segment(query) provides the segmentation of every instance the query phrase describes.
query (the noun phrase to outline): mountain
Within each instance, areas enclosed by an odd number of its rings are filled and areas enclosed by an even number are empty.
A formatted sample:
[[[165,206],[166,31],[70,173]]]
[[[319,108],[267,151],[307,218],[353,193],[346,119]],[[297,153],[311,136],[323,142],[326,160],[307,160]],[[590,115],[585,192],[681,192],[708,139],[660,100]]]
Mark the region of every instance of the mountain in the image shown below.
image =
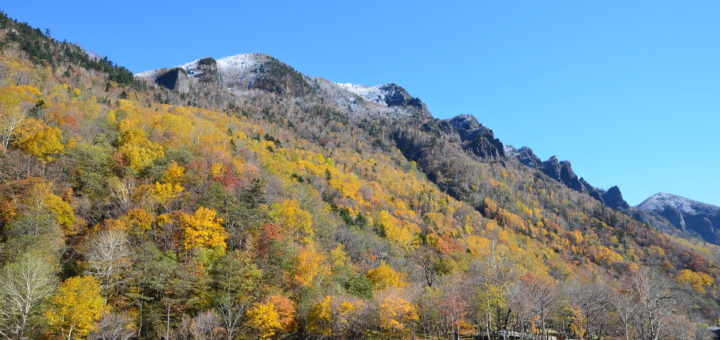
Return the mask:
[[[676,195],[665,193],[657,193],[636,206],[635,208],[641,211],[654,213],[660,215],[672,224],[676,228],[684,233],[692,235],[697,235],[706,241],[715,244],[720,244],[720,207],[707,204]]]
[[[130,339],[213,338],[372,339],[493,337],[512,332],[538,338],[551,333],[568,338],[647,338],[680,339],[703,336],[703,328],[720,317],[720,251],[710,243],[681,239],[627,215],[618,189],[597,190],[573,172],[571,164],[554,158],[542,163],[528,148],[513,149],[481,123],[483,114],[438,119],[408,90],[394,83],[370,86],[341,83],[304,74],[270,55],[254,54],[202,59],[133,76],[122,67],[89,55],[75,45],[59,42],[27,25],[0,14],[0,246],[0,334],[10,338],[123,338]],[[16,303],[29,287],[38,287],[30,303]],[[660,332],[646,324],[647,320],[659,320]]]

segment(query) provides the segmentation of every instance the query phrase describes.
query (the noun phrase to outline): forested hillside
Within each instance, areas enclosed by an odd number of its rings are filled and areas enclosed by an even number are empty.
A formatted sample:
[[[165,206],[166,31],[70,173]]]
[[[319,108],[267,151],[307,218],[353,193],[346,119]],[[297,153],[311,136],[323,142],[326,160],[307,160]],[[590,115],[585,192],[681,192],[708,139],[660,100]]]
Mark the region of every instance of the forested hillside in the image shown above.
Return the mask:
[[[255,57],[259,65],[229,89],[213,58],[201,59],[192,70],[172,69],[171,87],[133,75],[105,59],[92,58],[75,45],[57,42],[39,31],[1,15],[0,32],[0,336],[10,339],[255,339],[306,338],[321,339],[488,338],[532,337],[662,339],[708,338],[707,328],[718,322],[718,247],[671,237],[504,155],[501,142],[470,116],[444,121],[433,118],[421,101],[393,83],[380,88],[384,102],[351,95],[326,80],[309,77],[268,56]]]

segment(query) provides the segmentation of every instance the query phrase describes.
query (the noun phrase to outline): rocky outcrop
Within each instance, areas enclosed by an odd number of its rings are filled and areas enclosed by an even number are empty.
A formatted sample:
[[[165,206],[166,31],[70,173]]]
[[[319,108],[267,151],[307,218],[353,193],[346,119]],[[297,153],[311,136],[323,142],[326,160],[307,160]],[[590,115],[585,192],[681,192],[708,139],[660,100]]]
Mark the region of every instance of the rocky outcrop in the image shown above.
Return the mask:
[[[495,137],[492,130],[480,124],[474,116],[465,114],[466,115],[459,115],[447,121],[457,133],[462,144],[463,149],[481,158],[496,159],[505,157],[504,147],[501,141]]]
[[[174,68],[162,72],[158,72],[153,79],[154,83],[164,87],[182,94],[187,94],[190,90],[190,86],[188,78],[185,70],[181,68]]]
[[[602,194],[602,199],[605,204],[610,207],[617,210],[626,210],[630,208],[629,204],[625,201],[620,190],[618,186],[613,186]]]
[[[197,79],[202,83],[215,83],[221,81],[217,65],[217,60],[211,57],[207,57],[198,60],[194,63],[187,66],[186,69],[187,74]]]
[[[530,148],[524,147],[516,149],[507,145],[506,150],[509,150],[509,157],[513,157],[525,166],[539,170],[546,175],[567,186],[577,191],[586,193],[597,200],[609,207],[618,210],[625,211],[630,208],[629,204],[625,201],[620,190],[616,185],[606,191],[593,186],[583,178],[579,178],[572,168],[571,162],[565,161],[559,161],[557,157],[553,156],[543,162],[538,158]]]
[[[408,106],[413,107],[419,110],[426,110],[426,106],[420,99],[416,97],[412,97],[405,89],[393,83],[381,85],[379,88],[384,94],[384,100],[387,106]]]
[[[529,167],[538,169],[542,166],[542,162],[534,153],[529,147],[522,147],[516,151],[516,158],[523,164]]]
[[[580,181],[580,180],[573,170],[570,162],[566,161],[559,161],[554,155],[549,159],[541,164],[543,173],[556,180],[577,191],[584,191],[584,185]]]

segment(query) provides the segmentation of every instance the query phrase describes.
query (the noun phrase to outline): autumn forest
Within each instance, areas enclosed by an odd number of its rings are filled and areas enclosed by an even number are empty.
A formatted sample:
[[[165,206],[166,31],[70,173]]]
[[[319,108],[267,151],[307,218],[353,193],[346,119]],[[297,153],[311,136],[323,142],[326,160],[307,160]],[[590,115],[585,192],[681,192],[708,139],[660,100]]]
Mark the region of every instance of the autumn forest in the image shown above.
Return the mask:
[[[108,60],[91,57],[74,44],[56,41],[41,31],[2,15],[0,21],[0,335],[4,339],[361,339],[707,339],[718,318],[720,258],[717,246],[668,235],[501,154],[470,152],[417,102],[407,101],[398,106],[405,114],[387,114],[365,102],[339,103],[320,80],[307,77],[271,57],[264,57],[252,84],[238,95],[208,77],[189,80],[189,91],[179,91],[139,78]],[[491,150],[486,142],[477,148]]]

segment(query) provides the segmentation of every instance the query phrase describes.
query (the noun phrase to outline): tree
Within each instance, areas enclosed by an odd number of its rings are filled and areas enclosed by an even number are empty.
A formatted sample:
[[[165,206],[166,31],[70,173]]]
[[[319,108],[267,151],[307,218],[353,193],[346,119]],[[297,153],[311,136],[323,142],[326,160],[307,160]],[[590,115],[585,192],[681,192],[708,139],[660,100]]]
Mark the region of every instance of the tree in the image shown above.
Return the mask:
[[[295,269],[294,282],[302,287],[307,287],[311,286],[315,278],[320,276],[329,274],[330,270],[325,262],[327,260],[325,255],[315,249],[315,245],[311,243],[298,253],[295,260]]]
[[[272,339],[278,332],[281,328],[280,317],[273,304],[269,302],[262,302],[254,305],[248,310],[247,315],[248,320],[247,324],[254,329],[255,329],[258,335],[262,339]]]
[[[55,285],[54,271],[41,255],[34,253],[26,253],[16,262],[10,263],[3,268],[0,277],[0,335],[9,339],[22,339],[36,336],[40,322],[40,304],[53,292]]]
[[[115,290],[122,281],[123,277],[126,276],[126,270],[131,266],[130,249],[125,230],[110,229],[102,231],[89,239],[85,257],[87,261],[87,273],[97,277],[106,296],[110,297],[114,296]]]
[[[526,318],[532,323],[533,319],[539,321],[541,330],[541,339],[547,339],[547,320],[553,307],[556,306],[558,293],[551,278],[537,275],[532,273],[527,273],[519,278],[515,288],[512,292],[516,310],[524,311]]]
[[[38,119],[30,118],[23,121],[18,125],[13,137],[13,145],[19,149],[34,156],[44,163],[54,160],[54,155],[61,153],[64,149],[65,145],[61,142],[62,138],[62,132],[56,127],[49,126]]]
[[[146,132],[142,129],[130,129],[123,132],[118,140],[119,147],[118,151],[122,156],[127,166],[136,171],[141,170],[153,164],[158,159],[164,155],[164,151],[161,145],[147,139]]]
[[[386,337],[391,338],[404,338],[411,331],[413,323],[419,320],[416,308],[413,304],[393,292],[379,299],[378,306],[378,316],[381,330]]]
[[[195,340],[209,340],[216,339],[216,334],[221,323],[219,318],[217,314],[213,311],[202,311],[195,317],[192,320],[190,332]]]
[[[265,339],[271,339],[285,332],[292,331],[295,327],[295,307],[294,302],[281,295],[274,295],[269,297],[262,302],[258,302],[251,307],[247,314],[248,319],[247,324],[256,330],[260,338]]]
[[[312,215],[307,211],[301,208],[299,204],[296,200],[289,199],[273,204],[273,208],[271,212],[271,216],[276,219],[278,224],[291,235],[295,238],[300,238],[301,236],[312,237],[314,233],[312,226]]]
[[[631,323],[635,314],[637,306],[629,295],[629,291],[621,290],[612,295],[610,301],[612,305],[619,320],[622,321],[625,340],[630,340],[630,329]]]
[[[684,283],[689,285],[699,292],[705,292],[705,287],[711,286],[714,280],[711,276],[705,273],[701,272],[696,272],[689,269],[682,269],[674,278],[679,282]]]
[[[363,326],[363,319],[366,309],[363,300],[354,297],[342,296],[326,296],[311,309],[307,321],[307,330],[312,334],[324,336],[332,336],[340,338],[357,338],[362,334]]]
[[[47,319],[52,329],[64,338],[68,340],[83,338],[93,330],[96,322],[100,320],[105,311],[105,304],[101,292],[100,285],[94,277],[90,276],[77,276],[66,279],[59,287],[57,293],[50,299],[50,309],[46,314]]]
[[[177,213],[180,226],[183,233],[183,245],[185,249],[189,250],[201,248],[209,248],[220,247],[224,249],[226,245],[225,242],[228,236],[222,224],[224,220],[217,216],[216,210],[200,207],[192,215],[182,212]]]
[[[108,313],[100,320],[96,328],[91,333],[89,337],[90,340],[130,340],[135,334],[135,330],[133,329],[131,317],[123,313]]]
[[[34,105],[35,98],[41,94],[37,88],[27,85],[18,86],[0,87],[0,142],[3,152],[7,149],[14,132],[20,123],[24,120],[28,110]]]
[[[407,274],[396,272],[389,266],[383,262],[377,267],[369,270],[367,274],[368,279],[373,282],[375,289],[380,290],[391,287],[403,287],[407,286],[407,282],[405,280]]]
[[[630,292],[634,302],[638,306],[635,310],[634,324],[640,338],[646,340],[658,340],[667,325],[668,320],[672,315],[678,300],[677,295],[672,291],[667,279],[650,270],[642,270],[630,279]]]

